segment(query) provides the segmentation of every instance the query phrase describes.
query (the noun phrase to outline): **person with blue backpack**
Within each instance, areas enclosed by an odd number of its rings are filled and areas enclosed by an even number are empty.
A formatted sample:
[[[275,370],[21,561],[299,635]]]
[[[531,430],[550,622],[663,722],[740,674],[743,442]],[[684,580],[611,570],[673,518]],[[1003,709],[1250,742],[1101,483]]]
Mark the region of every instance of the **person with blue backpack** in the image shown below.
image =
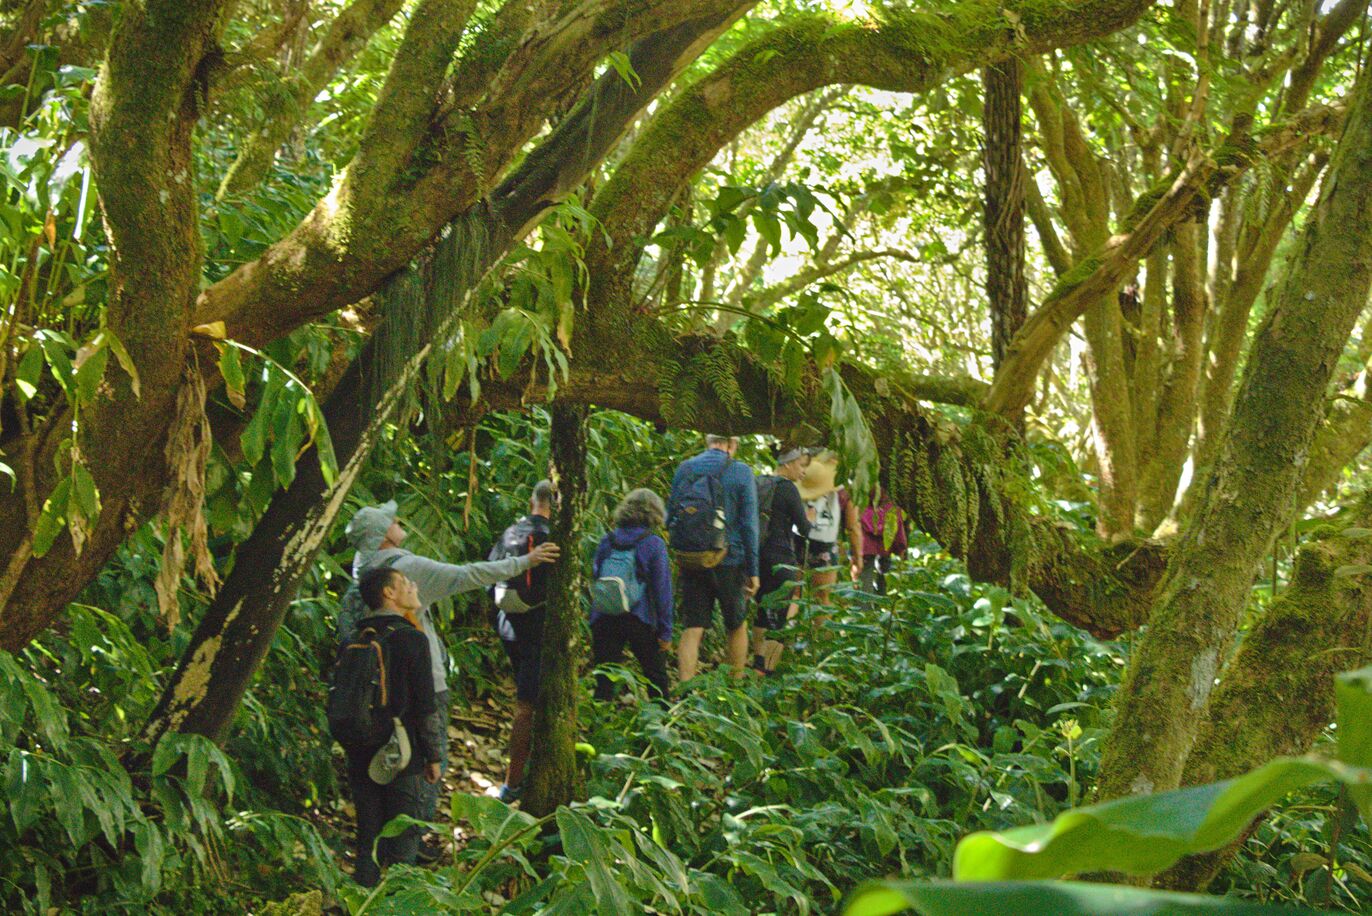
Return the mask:
[[[700,642],[718,603],[727,634],[726,658],[736,678],[743,676],[747,650],[746,603],[759,589],[757,486],[749,465],[734,458],[738,445],[738,437],[707,435],[705,451],[682,462],[674,474],[667,514],[670,546],[680,569],[681,614],[683,627],[678,654],[678,675],[683,683],[696,675]]]
[[[627,644],[649,683],[652,698],[664,701],[669,689],[665,655],[671,648],[673,629],[673,598],[670,565],[665,541],[654,530],[664,525],[666,509],[661,498],[650,489],[639,488],[626,495],[613,514],[614,529],[601,540],[594,557],[590,623],[594,666],[620,661]],[[597,674],[595,699],[608,701],[613,695],[613,683],[606,674]]]

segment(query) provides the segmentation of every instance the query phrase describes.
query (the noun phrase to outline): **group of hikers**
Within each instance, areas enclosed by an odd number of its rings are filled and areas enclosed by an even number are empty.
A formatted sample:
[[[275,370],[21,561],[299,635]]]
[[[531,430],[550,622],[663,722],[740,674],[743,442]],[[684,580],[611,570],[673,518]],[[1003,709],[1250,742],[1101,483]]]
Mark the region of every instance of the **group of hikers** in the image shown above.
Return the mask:
[[[760,476],[736,456],[738,438],[710,434],[705,450],[678,465],[667,501],[650,489],[634,489],[621,500],[594,555],[589,593],[592,660],[596,668],[621,661],[627,646],[643,672],[651,698],[664,701],[669,691],[667,656],[672,651],[678,601],[681,633],[675,656],[679,682],[697,675],[702,638],[718,607],[726,634],[726,660],[734,676],[772,674],[784,652],[784,631],[797,614],[804,583],[819,602],[837,580],[841,537],[848,536],[850,575],[864,594],[883,595],[891,559],[906,550],[906,519],[882,492],[871,506],[861,506],[835,483],[838,457],[827,450],[784,446],[774,449],[775,472]],[[527,515],[504,530],[486,561],[452,565],[420,556],[402,547],[406,537],[395,502],[361,508],[347,525],[354,581],[340,602],[337,635],[339,649],[330,686],[327,712],[331,734],[343,746],[357,822],[355,881],[374,887],[386,864],[436,859],[442,852],[413,829],[379,840],[383,826],[398,814],[433,821],[448,760],[448,652],[431,618],[431,605],[457,593],[489,589],[493,606],[491,618],[511,664],[516,693],[502,801],[519,799],[529,761],[534,711],[539,698],[543,627],[548,610],[548,565],[561,559],[561,548],[551,540],[557,493],[549,480],[534,485]],[[613,699],[614,683],[602,669],[596,674],[595,699]],[[747,620],[750,601],[754,607],[750,664]]]

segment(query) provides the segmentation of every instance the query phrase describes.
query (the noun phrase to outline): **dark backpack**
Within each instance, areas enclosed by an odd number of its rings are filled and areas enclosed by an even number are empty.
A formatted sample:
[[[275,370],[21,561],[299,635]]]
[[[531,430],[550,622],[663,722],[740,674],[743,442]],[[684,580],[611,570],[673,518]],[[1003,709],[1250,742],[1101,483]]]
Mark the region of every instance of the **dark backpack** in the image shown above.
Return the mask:
[[[544,598],[535,587],[534,572],[532,568],[519,575],[496,585],[491,590],[496,607],[507,614],[523,614],[544,603]],[[534,548],[536,531],[529,519],[525,518],[507,528],[490,553],[489,560],[498,560],[527,554]]]
[[[759,540],[765,540],[769,531],[771,514],[777,488],[781,478],[776,475],[765,475],[757,479],[758,515],[759,521],[758,526]]]
[[[708,569],[717,566],[727,554],[727,536],[721,476],[732,460],[727,458],[717,470],[698,474],[683,484],[676,497],[669,532],[670,545],[682,569]]]
[[[336,631],[336,645],[340,648],[346,643],[352,640],[356,634],[358,621],[374,613],[362,600],[356,577],[349,585],[340,599]],[[404,555],[395,555],[372,567],[366,567],[360,571],[357,578],[369,568],[391,568]]]
[[[381,625],[368,625],[339,648],[328,693],[326,713],[330,735],[345,748],[379,746],[387,741],[393,729],[392,714],[389,705],[385,640],[394,629]]]

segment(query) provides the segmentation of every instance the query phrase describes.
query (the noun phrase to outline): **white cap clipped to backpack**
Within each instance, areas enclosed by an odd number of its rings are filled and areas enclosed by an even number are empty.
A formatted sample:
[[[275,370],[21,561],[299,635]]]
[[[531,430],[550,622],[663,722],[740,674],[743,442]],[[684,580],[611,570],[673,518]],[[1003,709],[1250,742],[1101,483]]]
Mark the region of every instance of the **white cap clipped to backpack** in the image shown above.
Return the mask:
[[[393,731],[389,740],[374,753],[369,765],[368,774],[372,781],[380,785],[389,785],[411,762],[411,747],[405,727],[399,718],[393,718]]]

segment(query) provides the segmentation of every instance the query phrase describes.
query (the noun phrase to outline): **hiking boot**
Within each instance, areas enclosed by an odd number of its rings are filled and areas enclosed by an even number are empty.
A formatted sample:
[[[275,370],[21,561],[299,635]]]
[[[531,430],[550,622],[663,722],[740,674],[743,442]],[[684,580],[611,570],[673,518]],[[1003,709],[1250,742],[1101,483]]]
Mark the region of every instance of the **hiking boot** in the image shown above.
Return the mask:
[[[446,852],[442,840],[435,835],[428,833],[418,845],[417,856],[418,863],[426,865],[433,864],[442,860]]]

